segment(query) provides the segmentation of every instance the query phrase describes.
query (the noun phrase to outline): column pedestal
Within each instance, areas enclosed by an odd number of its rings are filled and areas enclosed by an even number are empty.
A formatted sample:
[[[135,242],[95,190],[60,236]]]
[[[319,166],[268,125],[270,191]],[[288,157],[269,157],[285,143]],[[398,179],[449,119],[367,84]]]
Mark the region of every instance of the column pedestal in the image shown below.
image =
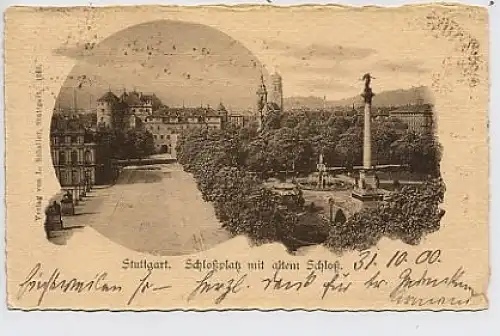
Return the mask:
[[[376,180],[374,171],[368,170],[360,170],[360,176],[358,184],[354,188],[352,193],[352,197],[359,200],[364,201],[379,201],[383,199],[383,194],[378,189],[376,185]]]

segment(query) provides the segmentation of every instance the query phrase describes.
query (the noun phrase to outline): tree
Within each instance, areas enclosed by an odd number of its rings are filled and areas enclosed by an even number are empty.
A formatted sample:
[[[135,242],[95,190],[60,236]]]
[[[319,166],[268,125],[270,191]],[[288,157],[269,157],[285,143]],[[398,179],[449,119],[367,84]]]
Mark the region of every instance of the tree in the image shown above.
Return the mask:
[[[406,131],[407,125],[403,123],[398,120],[385,120],[381,121],[377,121],[373,122],[372,127],[372,135],[373,151],[375,159],[376,164],[387,164],[391,163],[391,145],[403,135]]]
[[[362,159],[362,144],[363,142],[362,129],[358,127],[350,127],[345,133],[341,134],[335,150],[341,161],[342,166],[349,168],[351,168],[355,165],[361,163]]]
[[[304,138],[298,129],[293,129],[285,127],[267,133],[268,140],[267,153],[271,162],[272,169],[275,171],[304,171],[309,172],[311,165],[311,159],[313,159],[313,155],[311,143],[308,138]]]
[[[266,138],[262,136],[259,136],[249,143],[246,150],[247,154],[245,165],[248,170],[259,173],[263,176],[267,175],[273,168],[272,165],[272,161],[268,151],[268,142]]]
[[[409,165],[410,169],[415,172],[429,174],[435,176],[439,176],[439,164],[441,156],[441,147],[433,137],[432,135],[424,135],[413,132],[407,132],[400,138],[391,144],[391,149],[394,160],[403,164]]]
[[[277,129],[280,128],[281,120],[281,111],[279,110],[272,109],[265,117],[263,123],[263,128],[269,130]]]

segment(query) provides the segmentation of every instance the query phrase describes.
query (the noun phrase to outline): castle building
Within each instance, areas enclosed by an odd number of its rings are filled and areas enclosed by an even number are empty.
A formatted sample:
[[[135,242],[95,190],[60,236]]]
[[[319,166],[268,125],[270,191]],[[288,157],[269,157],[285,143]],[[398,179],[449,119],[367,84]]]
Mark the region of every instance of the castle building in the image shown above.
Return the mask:
[[[152,115],[153,111],[153,95],[144,95],[141,91],[140,93],[135,90],[129,93],[125,91],[121,94],[120,100],[127,106],[129,118],[130,117],[134,116],[144,121],[146,117]]]
[[[96,166],[96,145],[93,141],[92,135],[84,126],[77,116],[70,117],[61,115],[54,115],[52,120],[50,134],[52,160],[56,175],[63,190],[68,190],[73,192],[86,184],[95,184]]]
[[[161,101],[154,95],[146,95],[141,92],[133,91],[129,93],[124,90],[120,97],[116,96],[113,92],[109,91],[97,100],[97,126],[100,127],[124,129],[135,128],[140,127],[147,117],[152,115],[155,109],[161,108]]]
[[[119,98],[113,93],[110,91],[105,93],[102,97],[97,100],[97,126],[109,128],[113,127],[113,117],[117,110],[119,106]]]
[[[178,139],[183,131],[191,129],[198,129],[202,128],[215,130],[224,128],[228,120],[228,113],[222,102],[216,110],[208,107],[190,108],[183,107],[177,108],[164,107],[156,111],[152,114],[146,117],[144,121],[144,128],[148,131],[153,134],[154,143],[157,152],[170,154],[174,159],[176,156],[176,147]]]
[[[176,158],[176,147],[179,137],[183,131],[191,129],[221,129],[230,123],[238,127],[245,126],[253,120],[247,116],[239,115],[230,116],[222,101],[217,108],[203,107],[189,108],[191,107],[174,108],[163,105],[156,95],[146,95],[135,91],[129,92],[124,91],[119,97],[110,91],[97,100],[98,104],[97,111],[97,128],[115,128],[124,130],[137,128],[144,129],[152,134],[156,151],[160,153],[167,153]],[[259,92],[259,103],[264,109],[264,115],[273,110],[279,110],[278,104],[267,101],[267,90],[262,78],[262,85]],[[279,101],[279,95],[275,95]]]

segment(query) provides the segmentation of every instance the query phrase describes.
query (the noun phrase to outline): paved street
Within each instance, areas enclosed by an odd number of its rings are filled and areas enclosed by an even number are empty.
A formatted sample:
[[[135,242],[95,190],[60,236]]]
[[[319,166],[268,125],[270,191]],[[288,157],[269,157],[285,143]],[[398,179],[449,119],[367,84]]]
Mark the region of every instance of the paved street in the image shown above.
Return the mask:
[[[64,217],[65,226],[89,225],[114,242],[134,250],[161,255],[182,255],[208,249],[230,238],[229,234],[223,229],[216,218],[211,204],[204,202],[193,177],[189,174],[183,171],[181,166],[177,164],[164,164],[152,166],[129,167],[124,170],[114,186],[94,189],[90,195],[77,208],[77,215],[72,217]]]

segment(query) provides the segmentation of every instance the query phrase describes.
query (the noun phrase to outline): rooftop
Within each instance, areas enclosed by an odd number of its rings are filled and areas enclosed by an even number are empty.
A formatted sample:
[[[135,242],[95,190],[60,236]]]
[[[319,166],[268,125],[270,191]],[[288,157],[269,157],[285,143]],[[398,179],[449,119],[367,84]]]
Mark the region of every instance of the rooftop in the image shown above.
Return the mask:
[[[84,122],[79,117],[75,115],[71,116],[63,115],[53,115],[51,125],[51,133],[85,133],[86,130]]]
[[[118,103],[119,99],[113,92],[109,91],[108,91],[101,97],[96,101],[101,102],[106,102],[112,104],[114,104]]]

